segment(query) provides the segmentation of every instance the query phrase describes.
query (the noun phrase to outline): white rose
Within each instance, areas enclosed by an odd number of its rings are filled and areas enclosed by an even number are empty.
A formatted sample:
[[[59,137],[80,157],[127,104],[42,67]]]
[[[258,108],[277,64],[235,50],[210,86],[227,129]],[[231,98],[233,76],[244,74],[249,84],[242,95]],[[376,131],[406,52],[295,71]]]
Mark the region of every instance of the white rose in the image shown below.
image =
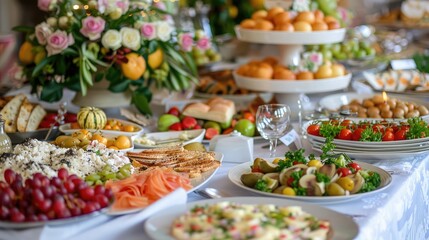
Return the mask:
[[[44,45],[47,43],[47,38],[52,34],[52,30],[50,27],[50,25],[44,22],[42,22],[42,23],[36,26],[35,29],[35,35],[39,43],[39,44]]]
[[[110,49],[116,50],[121,47],[122,39],[122,37],[120,33],[116,30],[108,30],[103,36],[101,42],[103,46],[104,47]]]
[[[123,27],[120,31],[120,32],[122,39],[122,44],[123,46],[135,51],[136,51],[140,48],[141,40],[140,32],[136,29],[127,27]]]
[[[160,21],[156,23],[156,33],[158,38],[162,41],[166,41],[170,40],[173,29],[166,21]]]

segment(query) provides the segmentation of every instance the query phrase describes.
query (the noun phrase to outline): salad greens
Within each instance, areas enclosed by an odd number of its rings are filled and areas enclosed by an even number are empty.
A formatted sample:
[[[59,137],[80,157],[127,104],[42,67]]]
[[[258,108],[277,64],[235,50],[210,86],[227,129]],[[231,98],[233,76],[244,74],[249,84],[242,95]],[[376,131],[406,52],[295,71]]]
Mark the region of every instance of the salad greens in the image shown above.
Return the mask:
[[[429,136],[429,127],[428,129],[427,124],[422,118],[416,117],[414,118],[409,118],[407,121],[409,125],[409,129],[407,133],[406,134],[406,139],[415,139]]]
[[[359,172],[363,178],[364,178],[365,182],[362,187],[359,193],[369,192],[375,190],[381,183],[381,179],[379,174],[375,172],[370,171],[360,170]]]
[[[371,128],[365,128],[361,135],[361,137],[359,140],[359,141],[368,142],[381,142],[382,140],[382,133],[380,132],[376,132]]]
[[[255,189],[265,192],[271,192],[271,190],[268,186],[267,182],[265,181],[266,180],[260,179],[256,182],[255,187]]]

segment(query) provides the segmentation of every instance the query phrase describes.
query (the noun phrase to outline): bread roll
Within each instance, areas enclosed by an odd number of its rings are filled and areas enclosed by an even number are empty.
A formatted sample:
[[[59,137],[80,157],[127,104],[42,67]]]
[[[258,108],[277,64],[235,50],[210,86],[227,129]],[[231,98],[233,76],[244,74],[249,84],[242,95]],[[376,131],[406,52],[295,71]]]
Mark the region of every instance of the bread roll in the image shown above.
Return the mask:
[[[214,98],[207,101],[207,103],[193,103],[186,106],[183,112],[183,115],[193,117],[198,119],[209,120],[221,123],[225,123],[231,120],[235,112],[235,105],[232,101],[220,98]]]
[[[1,116],[2,116],[4,121],[5,121],[5,131],[9,133],[16,132],[17,128],[17,120],[20,108],[23,102],[26,97],[24,94],[20,94],[16,96],[6,104],[0,112]]]
[[[28,99],[25,99],[22,104],[20,108],[17,120],[17,128],[18,132],[25,132],[26,128],[28,122],[32,111],[35,106],[35,105],[29,102]]]
[[[40,123],[42,121],[46,114],[46,111],[40,105],[36,105],[36,106],[31,113],[30,117],[27,124],[26,129],[25,131],[28,132],[37,130]]]

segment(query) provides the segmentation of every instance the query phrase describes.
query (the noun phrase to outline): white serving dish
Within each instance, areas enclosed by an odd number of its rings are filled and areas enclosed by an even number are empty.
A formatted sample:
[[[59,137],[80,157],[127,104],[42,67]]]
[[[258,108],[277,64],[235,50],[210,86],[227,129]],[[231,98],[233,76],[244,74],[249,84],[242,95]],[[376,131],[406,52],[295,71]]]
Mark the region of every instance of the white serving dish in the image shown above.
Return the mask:
[[[270,44],[279,44],[283,45],[287,44],[296,45],[322,44],[335,43],[343,41],[346,33],[346,29],[344,28],[332,30],[323,31],[301,32],[274,31],[266,31],[260,30],[244,29],[239,26],[235,26],[235,31],[238,39],[242,41],[255,43]]]
[[[133,136],[140,135],[144,132],[144,128],[141,126],[132,122],[120,119],[112,118],[108,118],[108,120],[116,120],[120,122],[125,125],[131,125],[140,130],[134,132],[130,132],[111,130],[105,130],[101,129],[101,130],[92,129],[88,129],[89,131],[94,132],[98,131],[104,134],[111,134],[120,135]],[[70,123],[59,126],[59,130],[62,132],[69,135],[75,132],[81,130],[79,129],[73,129],[70,127],[71,125]]]
[[[201,176],[197,178],[191,179],[191,183],[193,187],[193,188],[187,191],[187,193],[190,193],[198,189],[206,183],[215,175],[219,168],[218,168],[207,171],[201,174]],[[129,214],[141,211],[143,211],[147,208],[145,207],[146,208],[137,208],[128,210],[118,211],[114,211],[110,209],[106,212],[106,214],[114,216],[118,215],[122,215]],[[221,162],[222,163],[224,157],[223,153],[215,152],[215,159]],[[137,150],[132,150],[135,151],[139,151]],[[149,208],[150,208],[150,206],[146,207]]]
[[[194,142],[199,142],[201,143],[204,137],[205,131],[205,129],[199,129],[197,130],[192,130],[176,131],[160,132],[156,132],[148,133],[143,135],[137,136],[134,139],[134,144],[136,148],[144,148],[146,149],[163,147],[167,146],[163,144],[159,145],[148,145],[141,143],[139,143],[139,140],[143,138],[147,138],[154,141],[160,141],[172,139],[179,139],[182,134],[185,134],[189,136],[189,139],[181,142],[175,142],[176,145],[181,144],[185,145]],[[167,145],[171,145],[171,142],[170,144]]]
[[[279,194],[264,192],[246,186],[241,182],[240,178],[242,174],[250,172],[250,168],[253,163],[251,161],[238,165],[230,169],[228,173],[228,177],[232,183],[239,187],[248,191],[268,196],[308,202],[320,204],[328,204],[351,201],[363,197],[367,197],[378,193],[383,190],[391,184],[392,178],[390,174],[386,171],[380,168],[375,166],[368,163],[356,161],[363,169],[372,171],[376,172],[380,174],[381,181],[381,185],[375,190],[370,192],[355,194],[353,194],[346,196],[291,196]]]
[[[238,74],[235,70],[233,74],[237,84],[239,87],[254,90],[264,91],[278,93],[317,93],[326,92],[343,89],[347,88],[350,82],[352,76],[350,73],[344,76],[332,78],[323,79],[307,80],[271,80],[246,77]]]
[[[146,232],[152,240],[174,240],[170,234],[171,230],[171,225],[175,219],[184,214],[189,210],[196,206],[203,206],[209,204],[214,204],[219,202],[228,201],[243,204],[273,204],[279,206],[300,206],[306,212],[311,214],[320,219],[328,220],[332,228],[333,236],[332,240],[355,239],[359,232],[358,226],[351,217],[345,215],[324,207],[319,206],[286,199],[263,197],[233,197],[229,198],[225,198],[198,201],[165,209],[154,214],[146,221],[144,227]]]
[[[231,162],[240,163],[248,161],[248,159],[253,159],[253,152],[254,144],[253,138],[244,136],[238,131],[234,130],[232,133],[225,135],[217,135],[210,141],[209,150],[223,153],[226,157],[224,162]]]

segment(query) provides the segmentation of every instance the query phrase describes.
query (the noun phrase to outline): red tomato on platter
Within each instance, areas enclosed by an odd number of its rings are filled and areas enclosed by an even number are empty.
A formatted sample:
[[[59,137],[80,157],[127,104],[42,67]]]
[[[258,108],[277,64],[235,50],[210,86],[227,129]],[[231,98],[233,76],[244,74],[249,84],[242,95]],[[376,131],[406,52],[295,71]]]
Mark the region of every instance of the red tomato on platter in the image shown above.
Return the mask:
[[[373,131],[375,132],[379,132],[383,133],[384,131],[384,126],[381,124],[374,124],[372,127]]]
[[[338,137],[339,139],[344,140],[352,140],[353,133],[352,132],[350,129],[342,129],[339,134]]]
[[[208,128],[206,129],[205,138],[208,140],[210,140],[215,136],[219,134],[218,130],[214,128]]]
[[[348,127],[346,128],[350,128],[353,123],[353,121],[348,119],[346,119],[342,121],[340,125],[343,126]]]
[[[245,112],[243,115],[243,119],[247,119],[253,123],[255,122],[255,117],[252,113],[248,112]]]
[[[294,178],[293,177],[289,177],[287,181],[287,186],[292,187],[293,181],[294,183]]]
[[[350,163],[346,166],[353,169],[353,172],[357,172],[357,171],[361,170],[361,166],[358,164],[354,162]]]
[[[308,126],[307,130],[308,134],[318,136],[320,136],[320,126],[317,124],[312,124]]]
[[[406,133],[407,131],[403,129],[401,129],[397,131],[394,135],[394,140],[406,140]]]
[[[338,168],[337,173],[340,177],[344,177],[352,174],[351,170],[349,168],[345,167],[340,167],[342,168]]]
[[[358,128],[353,132],[352,139],[352,140],[357,141],[359,141],[361,138],[362,132],[365,130],[362,128]]]
[[[393,129],[392,131],[385,131],[382,137],[382,141],[394,141],[395,139],[395,134],[393,133]]]
[[[410,127],[409,125],[402,125],[400,129],[402,130],[406,130],[404,131],[408,132]]]

